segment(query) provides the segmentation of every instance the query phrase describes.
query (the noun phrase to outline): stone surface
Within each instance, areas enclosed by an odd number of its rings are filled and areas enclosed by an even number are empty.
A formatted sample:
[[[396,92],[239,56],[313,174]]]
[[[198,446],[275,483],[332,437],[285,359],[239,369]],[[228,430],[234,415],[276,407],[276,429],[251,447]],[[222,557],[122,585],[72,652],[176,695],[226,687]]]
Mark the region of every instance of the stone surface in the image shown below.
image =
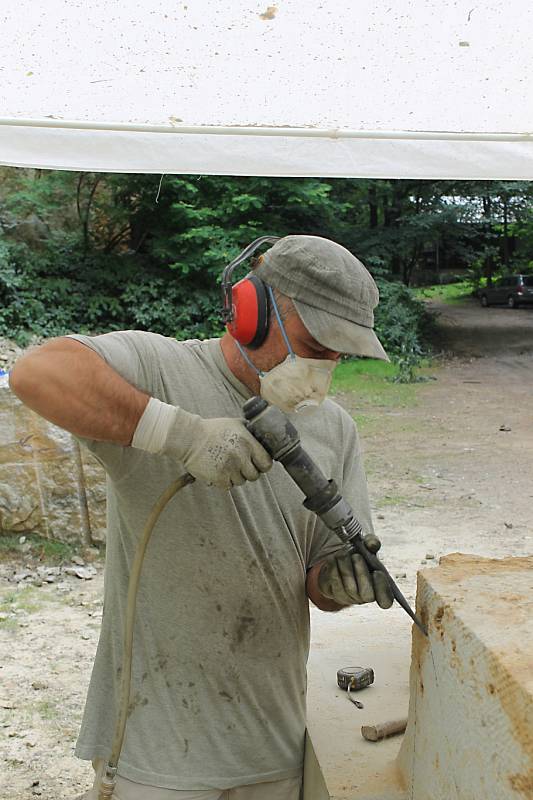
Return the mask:
[[[430,633],[427,639],[414,626],[410,681],[409,723],[398,761],[410,800],[524,800],[533,798],[533,558],[484,559],[480,557],[455,554],[442,559],[438,568],[419,573],[417,605]]]
[[[23,354],[24,350],[13,341],[0,336],[0,370],[7,372],[15,363],[18,358]],[[35,337],[34,343],[37,343],[39,337]]]
[[[10,391],[6,376],[0,378],[0,533],[35,533],[46,538],[87,545],[104,541],[106,499],[105,474],[100,464],[67,432],[51,424],[30,410]],[[87,513],[83,510],[86,503]]]

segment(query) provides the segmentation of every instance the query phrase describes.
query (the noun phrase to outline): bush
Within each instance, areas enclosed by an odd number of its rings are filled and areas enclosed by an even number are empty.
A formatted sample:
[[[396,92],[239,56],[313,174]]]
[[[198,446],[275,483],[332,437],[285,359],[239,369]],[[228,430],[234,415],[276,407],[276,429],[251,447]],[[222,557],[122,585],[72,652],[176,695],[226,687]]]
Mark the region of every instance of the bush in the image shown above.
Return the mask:
[[[123,329],[149,330],[179,339],[202,338],[219,334],[222,328],[218,312],[219,294],[207,275],[204,286],[168,270],[157,269],[144,263],[142,258],[129,255],[97,255],[84,260],[76,250],[65,250],[52,259],[41,254],[37,256],[23,245],[8,246],[0,238],[0,335],[13,339],[21,346],[26,346],[34,337],[49,338],[73,332],[97,333]]]
[[[210,271],[189,273],[156,267],[145,258],[136,255],[94,254],[89,258],[67,242],[55,244],[53,259],[49,252],[37,253],[21,243],[9,243],[0,238],[0,335],[13,339],[21,346],[26,346],[33,337],[48,338],[73,332],[96,333],[124,329],[148,330],[178,339],[203,338],[221,335],[223,328],[219,314],[220,294]],[[414,380],[414,368],[419,364],[428,323],[428,314],[424,306],[405,285],[377,278],[381,300],[376,312],[376,331],[388,354],[400,367],[400,380]]]
[[[424,346],[431,328],[432,319],[423,302],[417,299],[412,290],[400,283],[377,279],[380,295],[380,302],[375,313],[375,330],[387,353],[393,362],[397,363],[400,369],[397,379],[401,382],[411,382],[416,379],[415,368],[420,365],[421,359],[424,354]]]

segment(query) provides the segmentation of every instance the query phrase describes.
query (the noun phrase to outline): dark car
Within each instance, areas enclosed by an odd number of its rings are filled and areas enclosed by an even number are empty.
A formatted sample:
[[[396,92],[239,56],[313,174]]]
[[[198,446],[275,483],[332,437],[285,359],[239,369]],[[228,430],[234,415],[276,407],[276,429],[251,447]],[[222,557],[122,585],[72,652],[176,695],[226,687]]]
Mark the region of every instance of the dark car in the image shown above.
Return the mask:
[[[511,275],[500,278],[495,282],[492,287],[485,287],[479,290],[479,296],[482,307],[486,307],[492,304],[505,304],[511,308],[516,308],[524,304],[533,304],[533,276],[515,275]]]

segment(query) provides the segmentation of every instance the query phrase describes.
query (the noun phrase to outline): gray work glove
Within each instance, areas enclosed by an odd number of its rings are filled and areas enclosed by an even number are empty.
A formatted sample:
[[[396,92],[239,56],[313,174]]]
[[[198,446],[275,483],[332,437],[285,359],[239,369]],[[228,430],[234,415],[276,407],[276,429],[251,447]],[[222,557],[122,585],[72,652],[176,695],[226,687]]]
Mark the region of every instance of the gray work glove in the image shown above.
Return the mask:
[[[189,473],[195,477],[219,488],[227,489],[244,484],[246,480],[254,481],[260,477],[260,473],[268,471],[272,465],[272,460],[269,454],[249,432],[241,420],[232,418],[222,418],[206,419],[186,411],[179,407],[174,407],[175,417],[170,427],[163,447],[160,452],[174,457],[183,463]]]
[[[379,571],[371,571],[361,555],[342,551],[331,556],[325,561],[320,570],[317,583],[321,594],[342,606],[368,603],[376,601],[381,608],[388,609],[392,604],[394,600],[387,576]],[[373,534],[369,534],[364,537],[364,542],[368,550],[374,553],[378,552],[381,546],[380,540]]]

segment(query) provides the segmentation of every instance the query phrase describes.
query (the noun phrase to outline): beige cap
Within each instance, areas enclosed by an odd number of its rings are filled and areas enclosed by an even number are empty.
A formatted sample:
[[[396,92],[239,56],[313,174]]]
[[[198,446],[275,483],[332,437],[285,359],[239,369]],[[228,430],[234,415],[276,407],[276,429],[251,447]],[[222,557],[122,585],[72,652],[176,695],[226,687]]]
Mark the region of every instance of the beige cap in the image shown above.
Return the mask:
[[[373,278],[363,264],[344,247],[330,240],[321,237],[302,235],[290,235],[279,240],[264,254],[254,272],[259,277],[266,283],[291,298],[302,321],[309,332],[322,346],[334,351],[385,360],[389,360],[373,329],[374,321],[373,311],[379,301],[379,293]]]

